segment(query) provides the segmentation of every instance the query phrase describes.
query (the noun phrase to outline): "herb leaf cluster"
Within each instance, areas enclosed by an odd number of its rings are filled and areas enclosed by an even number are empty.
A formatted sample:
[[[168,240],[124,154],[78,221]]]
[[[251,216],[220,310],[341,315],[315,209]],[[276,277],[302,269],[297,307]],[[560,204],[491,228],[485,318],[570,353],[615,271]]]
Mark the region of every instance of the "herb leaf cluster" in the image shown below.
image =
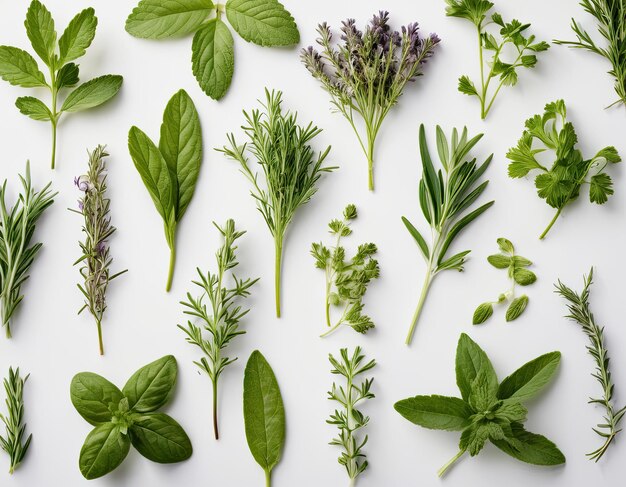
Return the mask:
[[[126,31],[135,37],[151,39],[160,39],[185,36],[194,33],[192,45],[192,70],[202,90],[213,99],[220,100],[226,93],[231,83],[234,70],[234,40],[230,30],[223,19],[224,15],[234,30],[246,41],[262,46],[289,46],[297,44],[300,39],[298,28],[291,15],[278,0],[228,0],[223,4],[215,3],[211,0],[141,0],[126,20]]]
[[[433,279],[442,271],[451,270],[463,271],[463,267],[470,250],[463,251],[451,256],[447,255],[449,248],[463,229],[493,205],[493,200],[476,208],[471,207],[483,193],[489,182],[480,180],[492,160],[492,154],[482,164],[477,165],[475,158],[468,160],[468,154],[483,136],[480,134],[468,140],[467,128],[464,128],[460,136],[457,129],[453,129],[450,143],[441,128],[437,125],[437,149],[442,169],[435,170],[427,144],[423,123],[419,132],[419,140],[422,165],[422,175],[419,186],[419,201],[422,212],[431,229],[432,238],[430,245],[414,225],[406,218],[402,216],[402,221],[417,244],[426,263],[427,267],[421,293],[406,340],[407,345],[411,343],[416,326]]]
[[[330,95],[333,108],[344,116],[354,131],[368,163],[368,188],[374,190],[374,157],[376,138],[386,117],[401,96],[407,84],[423,74],[423,66],[432,55],[440,39],[434,34],[424,37],[420,36],[418,24],[414,22],[402,27],[400,31],[393,31],[389,24],[389,13],[381,10],[369,23],[363,32],[357,28],[354,19],[345,20],[341,28],[341,42],[334,46],[332,29],[325,23],[319,24],[317,31],[320,36],[317,40],[321,53],[311,46],[301,51],[301,59],[306,68]],[[358,129],[359,119],[365,124],[365,130]]]
[[[589,198],[591,203],[604,204],[614,192],[611,177],[604,171],[608,164],[620,163],[621,159],[615,147],[608,146],[600,150],[590,159],[584,159],[581,151],[576,147],[578,140],[573,124],[567,121],[566,105],[562,99],[546,104],[543,115],[538,114],[525,121],[525,129],[516,147],[509,149],[506,156],[511,162],[508,168],[508,173],[511,178],[523,178],[531,172],[540,172],[535,178],[535,184],[539,197],[545,200],[548,205],[557,210],[552,220],[539,238],[545,237],[567,205],[577,199],[583,184],[589,184]],[[551,165],[546,166],[538,160],[537,155],[546,151],[553,153],[554,160]]]
[[[10,456],[10,462],[9,473],[12,474],[21,463],[25,456],[32,440],[32,433],[26,437],[26,424],[24,421],[24,413],[25,409],[24,404],[23,393],[24,385],[28,378],[29,374],[24,377],[20,376],[19,368],[14,369],[10,366],[8,378],[3,380],[6,397],[5,403],[6,403],[8,414],[4,415],[0,414],[0,419],[4,423],[6,432],[6,437],[0,436],[0,447]]]
[[[192,445],[187,435],[181,426],[167,414],[159,412],[170,400],[173,394],[178,372],[176,359],[169,354],[141,368],[133,374],[121,390],[102,376],[89,372],[83,372],[75,375],[71,382],[70,391],[71,400],[78,413],[95,428],[88,435],[81,449],[79,460],[79,468],[84,477],[89,480],[104,476],[118,467],[126,457],[131,445],[145,458],[158,463],[176,463],[188,459],[192,453]]]
[[[215,438],[219,440],[218,417],[218,382],[224,369],[237,359],[224,356],[223,351],[235,337],[246,332],[238,327],[240,322],[249,311],[236,303],[242,298],[247,298],[250,294],[250,289],[259,279],[238,279],[232,270],[239,265],[236,254],[237,247],[235,243],[245,232],[236,230],[234,220],[229,219],[223,227],[214,224],[225,241],[216,254],[217,272],[213,273],[209,271],[205,274],[198,268],[199,281],[192,281],[203,292],[197,299],[187,292],[187,300],[180,303],[185,307],[184,313],[200,320],[202,324],[198,326],[189,320],[186,326],[177,325],[186,335],[186,340],[200,349],[204,355],[200,360],[193,362],[209,376],[212,384],[213,400],[213,422]],[[233,280],[230,288],[227,281],[230,275]],[[207,308],[205,298],[209,301],[210,312]]]
[[[459,78],[458,89],[461,93],[479,98],[481,108],[481,119],[485,119],[489,112],[499,92],[503,86],[515,86],[519,80],[518,68],[534,68],[538,62],[537,54],[550,48],[548,43],[544,41],[537,41],[534,35],[524,35],[531,24],[523,24],[515,18],[507,24],[499,13],[488,14],[495,4],[485,0],[446,0],[447,5],[446,10],[447,16],[462,18],[470,21],[476,26],[479,46],[480,83],[478,87],[466,74]],[[487,27],[494,23],[499,31],[499,39]],[[512,47],[513,55],[510,59],[505,56]],[[491,52],[491,59],[486,58]],[[497,83],[495,90],[492,88]]]
[[[57,34],[54,21],[51,14],[39,0],[33,0],[28,9],[25,22],[26,31],[33,49],[50,72],[48,80],[38,66],[37,62],[28,52],[16,47],[0,46],[0,77],[11,84],[27,88],[47,88],[51,95],[51,103],[49,107],[39,99],[31,96],[21,97],[16,100],[16,105],[22,114],[39,121],[50,122],[52,126],[52,151],[51,168],[55,169],[57,130],[57,126],[63,114],[86,110],[100,105],[112,99],[120,90],[123,80],[121,75],[105,75],[90,80],[79,85],[79,66],[74,62],[84,55],[94,39],[98,22],[93,8],[88,8],[82,11],[73,18],[57,42]],[[58,104],[61,92],[77,87],[69,93],[59,108]]]
[[[340,245],[342,237],[346,237],[352,234],[351,222],[358,217],[355,205],[351,204],[344,209],[342,220],[334,219],[329,224],[330,234],[335,237],[335,245],[329,248],[321,243],[313,243],[311,253],[315,260],[316,267],[325,271],[326,284],[325,303],[325,313],[328,329],[322,336],[326,336],[336,330],[342,325],[348,326],[360,333],[365,333],[375,326],[370,317],[362,313],[363,307],[363,299],[370,282],[380,276],[378,261],[372,257],[377,253],[377,246],[373,243],[366,243],[359,245],[355,255],[350,259],[346,259],[346,249]],[[343,309],[339,318],[334,324],[331,320],[331,307],[339,307]]]
[[[416,425],[435,430],[460,431],[459,453],[438,471],[440,477],[452,465],[467,452],[472,456],[478,455],[488,441],[504,452],[521,461],[536,465],[550,466],[565,463],[565,458],[556,445],[543,436],[529,432],[523,426],[527,413],[524,403],[541,392],[544,387],[550,383],[560,363],[561,352],[551,352],[538,357],[525,364],[499,383],[492,364],[485,352],[466,334],[462,334],[459,339],[456,356],[456,380],[462,398],[436,395],[425,396],[421,395],[399,401],[393,406],[399,414]]]
[[[473,324],[476,325],[483,323],[493,315],[493,304],[501,304],[506,302],[510,302],[505,317],[507,322],[515,320],[523,313],[527,306],[529,299],[527,295],[515,296],[515,285],[526,286],[534,283],[537,278],[534,272],[527,269],[527,267],[532,266],[532,262],[524,257],[515,254],[515,249],[512,243],[507,239],[498,237],[497,242],[502,253],[491,255],[487,258],[488,262],[497,269],[507,269],[508,276],[512,283],[510,290],[504,293],[501,293],[496,301],[483,303],[476,308],[473,317]]]

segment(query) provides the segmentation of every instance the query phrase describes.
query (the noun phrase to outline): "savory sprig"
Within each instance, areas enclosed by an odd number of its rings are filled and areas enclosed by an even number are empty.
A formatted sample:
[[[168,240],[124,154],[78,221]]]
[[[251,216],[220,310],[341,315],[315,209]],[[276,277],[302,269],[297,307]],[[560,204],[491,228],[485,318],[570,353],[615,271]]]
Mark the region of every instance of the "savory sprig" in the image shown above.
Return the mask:
[[[507,239],[498,237],[497,242],[500,249],[501,253],[488,256],[487,260],[493,266],[498,269],[507,269],[508,276],[511,281],[511,287],[507,292],[501,293],[496,301],[482,303],[475,311],[472,320],[474,325],[482,324],[493,315],[493,305],[501,304],[506,302],[510,302],[505,317],[507,322],[517,319],[525,310],[529,301],[528,296],[524,294],[516,298],[515,291],[516,284],[522,286],[527,286],[535,282],[537,278],[534,272],[527,269],[527,267],[532,266],[532,262],[524,257],[516,255],[514,245]]]
[[[614,89],[618,99],[609,106],[617,104],[626,105],[626,0],[581,0],[580,4],[584,10],[596,19],[598,32],[606,42],[606,46],[602,47],[597,44],[592,37],[576,20],[572,18],[571,27],[577,37],[576,41],[555,40],[555,44],[561,44],[569,47],[587,50],[603,57],[611,63],[611,70],[607,73],[614,78]]]
[[[355,133],[368,162],[368,188],[374,190],[374,156],[376,139],[385,118],[401,96],[406,85],[423,74],[422,67],[432,55],[440,40],[434,33],[422,38],[417,23],[411,23],[397,31],[391,30],[388,12],[380,11],[369,23],[363,32],[356,27],[354,18],[344,21],[341,28],[341,42],[335,47],[333,43],[333,34],[327,23],[319,24],[317,31],[320,36],[316,42],[321,48],[321,54],[311,46],[301,51],[301,59],[304,65],[330,95],[333,108],[347,119]],[[365,130],[357,128],[359,118],[364,122]]]
[[[423,169],[419,187],[419,199],[422,212],[431,229],[432,238],[430,246],[414,225],[406,218],[402,216],[402,221],[411,235],[415,240],[427,265],[426,273],[421,293],[405,343],[410,344],[423,306],[434,277],[443,271],[453,269],[461,272],[470,249],[448,257],[448,250],[460,232],[469,224],[493,205],[493,200],[474,209],[470,209],[486,188],[489,181],[479,181],[492,160],[492,154],[480,165],[476,165],[476,159],[467,160],[468,154],[483,136],[480,134],[468,140],[467,128],[464,128],[460,136],[456,128],[452,132],[451,142],[448,141],[442,129],[437,125],[437,150],[443,170],[435,170],[427,145],[423,123],[419,132],[420,151]]]
[[[42,245],[41,243],[30,244],[35,231],[36,223],[48,207],[52,204],[57,193],[50,190],[51,183],[46,184],[41,191],[34,191],[31,181],[30,166],[27,162],[25,176],[19,175],[22,186],[22,190],[14,206],[9,210],[6,199],[7,181],[0,187],[0,314],[7,338],[11,338],[11,318],[24,297],[21,293],[21,286],[29,277],[28,273],[33,262]]]
[[[484,0],[447,0],[446,15],[453,17],[463,18],[473,23],[477,30],[479,49],[480,83],[479,88],[466,74],[459,78],[458,90],[462,93],[471,96],[475,96],[479,99],[481,107],[481,119],[485,119],[502,87],[516,85],[518,81],[518,68],[534,68],[538,62],[537,53],[547,50],[551,46],[543,41],[537,41],[534,35],[525,36],[525,32],[531,26],[514,19],[507,24],[499,13],[488,14],[494,5],[492,2]],[[495,25],[499,33],[499,38],[490,32],[489,25]],[[506,57],[509,51],[514,54],[510,57]],[[492,81],[498,85],[493,89]],[[486,56],[492,52],[490,59]]]
[[[30,96],[17,98],[16,105],[21,113],[37,121],[49,121],[52,126],[52,147],[51,168],[55,169],[57,137],[57,127],[63,114],[86,110],[100,105],[112,99],[120,90],[123,80],[121,75],[105,75],[90,80],[80,85],[68,94],[59,109],[59,95],[63,92],[79,83],[79,67],[74,61],[83,56],[91,44],[95,36],[98,21],[93,8],[88,8],[75,15],[57,42],[57,34],[54,21],[51,14],[39,0],[33,0],[28,9],[25,22],[26,32],[34,50],[49,71],[48,80],[39,69],[37,62],[28,52],[16,47],[0,46],[0,77],[11,84],[27,88],[47,88],[51,95],[50,107],[37,98]]]
[[[370,317],[362,313],[364,296],[371,281],[378,278],[380,274],[378,262],[373,257],[377,251],[375,243],[366,243],[359,245],[356,254],[347,261],[345,248],[340,245],[342,238],[353,234],[350,225],[352,221],[357,218],[357,210],[354,204],[349,204],[344,210],[342,220],[334,219],[329,224],[329,233],[335,237],[335,245],[329,248],[320,243],[313,243],[311,253],[315,260],[316,267],[325,271],[326,284],[325,301],[325,309],[326,323],[329,329],[320,336],[328,336],[342,325],[350,327],[360,333],[365,333],[375,326]],[[340,317],[334,324],[331,320],[331,306],[338,307],[342,310]]]
[[[77,285],[86,300],[78,313],[87,309],[96,321],[100,354],[104,355],[104,349],[102,335],[102,320],[107,307],[106,294],[110,282],[128,270],[125,270],[112,274],[110,269],[112,262],[108,241],[117,229],[111,225],[110,210],[110,199],[106,197],[107,187],[107,174],[105,158],[109,156],[104,146],[99,146],[89,154],[88,169],[86,174],[75,178],[75,185],[83,194],[78,203],[79,210],[71,210],[83,216],[84,220],[82,231],[85,235],[84,241],[78,243],[83,253],[74,265],[80,264],[80,274],[85,282]]]
[[[10,462],[9,473],[12,474],[21,463],[25,456],[32,440],[32,433],[25,438],[27,424],[24,421],[24,404],[23,393],[24,385],[28,378],[29,374],[24,377],[20,376],[19,368],[14,369],[10,366],[8,378],[4,378],[4,387],[6,395],[7,416],[0,414],[0,419],[4,422],[6,433],[6,437],[0,436],[0,447],[10,456]]]
[[[177,325],[186,335],[186,340],[201,349],[204,355],[200,360],[193,362],[209,376],[212,384],[213,402],[213,423],[215,439],[219,439],[218,416],[218,381],[225,368],[237,359],[224,356],[223,351],[235,337],[246,332],[238,327],[240,322],[250,309],[244,309],[236,303],[251,294],[249,290],[259,279],[237,279],[232,270],[239,265],[236,254],[237,248],[235,243],[245,232],[236,230],[234,220],[229,219],[223,227],[214,224],[224,239],[224,243],[216,253],[217,272],[213,273],[209,271],[205,274],[198,268],[199,281],[192,281],[203,292],[197,299],[187,292],[187,300],[180,303],[185,307],[184,313],[201,321],[200,327],[189,320],[186,326]],[[227,282],[229,276],[233,279],[229,288]],[[207,308],[205,298],[209,301],[210,312]]]
[[[543,115],[536,115],[525,121],[525,129],[516,147],[509,149],[506,156],[511,162],[508,168],[509,178],[522,178],[532,171],[540,171],[534,180],[538,195],[549,205],[557,210],[552,220],[539,238],[544,239],[566,206],[577,199],[583,184],[589,184],[589,198],[592,203],[604,204],[613,193],[611,177],[604,170],[608,164],[620,162],[621,158],[614,146],[608,146],[602,149],[591,159],[584,159],[580,150],[576,148],[578,140],[573,124],[566,119],[566,105],[562,99],[546,104]],[[547,150],[552,152],[554,159],[551,165],[546,166],[537,159],[536,155]]]
[[[604,443],[597,449],[587,454],[590,459],[596,461],[600,460],[621,430],[618,426],[626,413],[626,405],[618,410],[614,405],[613,397],[614,389],[609,366],[609,356],[605,343],[604,328],[596,323],[589,304],[590,288],[593,277],[593,267],[588,275],[584,277],[584,288],[579,294],[559,281],[556,285],[556,292],[567,300],[569,313],[567,317],[579,324],[591,343],[587,348],[589,354],[593,357],[596,364],[596,369],[592,374],[597,380],[602,391],[602,397],[591,397],[588,403],[600,405],[605,411],[603,422],[592,429],[603,439]]]
[[[345,467],[351,482],[351,486],[355,485],[356,479],[368,466],[365,453],[363,449],[368,440],[368,436],[361,436],[360,430],[369,424],[369,417],[364,415],[357,407],[365,400],[375,398],[371,390],[374,378],[367,378],[359,384],[356,383],[357,377],[374,368],[377,363],[373,360],[364,363],[365,356],[362,351],[357,345],[351,357],[346,348],[341,349],[339,360],[329,353],[329,360],[332,366],[331,374],[340,375],[346,380],[345,386],[333,383],[332,388],[328,393],[329,399],[338,402],[340,406],[330,417],[327,423],[336,426],[339,430],[338,436],[331,441],[330,445],[342,447],[342,452],[338,460],[340,464]]]
[[[240,146],[232,133],[228,135],[229,145],[217,150],[240,164],[240,169],[252,185],[251,193],[274,239],[275,245],[275,297],[276,315],[280,318],[281,310],[280,299],[281,267],[284,238],[288,227],[298,209],[309,201],[317,190],[317,183],[323,173],[334,171],[336,167],[322,166],[330,151],[330,146],[316,156],[310,142],[322,131],[311,123],[305,126],[298,124],[297,113],[282,110],[282,92],[265,89],[266,101],[262,104],[263,110],[255,109],[250,112],[243,112],[246,123],[242,128],[249,141]],[[262,171],[263,177],[261,181],[257,172],[250,167],[247,154],[251,154]]]

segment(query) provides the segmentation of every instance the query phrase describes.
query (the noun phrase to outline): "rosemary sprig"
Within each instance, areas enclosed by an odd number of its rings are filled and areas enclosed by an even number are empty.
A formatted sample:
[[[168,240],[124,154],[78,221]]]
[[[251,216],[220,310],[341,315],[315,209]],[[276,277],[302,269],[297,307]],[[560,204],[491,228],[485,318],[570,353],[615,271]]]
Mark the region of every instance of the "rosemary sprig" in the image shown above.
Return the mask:
[[[243,111],[246,123],[242,128],[250,142],[239,146],[232,133],[228,135],[230,146],[218,150],[239,163],[241,172],[245,175],[252,185],[251,193],[275,241],[275,299],[277,318],[281,315],[280,296],[281,268],[284,238],[288,227],[298,209],[309,201],[317,190],[316,184],[323,173],[333,171],[336,167],[322,166],[330,150],[330,146],[316,156],[309,143],[322,131],[311,123],[305,126],[298,125],[297,113],[282,111],[282,92],[265,90],[266,102],[261,103],[263,110],[254,109],[250,113]],[[254,156],[263,173],[264,184],[259,181],[258,173],[251,168],[248,162],[247,151]]]
[[[0,445],[5,452],[9,454],[10,458],[10,465],[9,472],[11,475],[23,460],[30,445],[32,438],[32,433],[24,440],[26,425],[23,421],[24,417],[23,387],[29,376],[27,374],[25,378],[20,377],[19,368],[15,369],[9,368],[9,377],[4,379],[4,386],[6,394],[6,403],[8,416],[0,415],[0,419],[4,422],[6,431],[6,437],[0,436]]]
[[[41,191],[35,191],[32,187],[29,162],[27,162],[25,176],[19,175],[22,186],[22,191],[13,207],[9,211],[6,200],[6,179],[0,189],[0,314],[7,338],[11,338],[11,318],[24,297],[20,292],[21,286],[29,277],[28,271],[42,245],[41,243],[30,244],[38,219],[52,203],[57,193],[52,193],[50,189],[51,183],[47,184]]]
[[[604,454],[617,435],[621,430],[618,426],[626,413],[626,405],[617,411],[614,407],[613,402],[614,385],[611,378],[608,351],[605,345],[604,328],[596,323],[589,304],[590,287],[593,279],[593,267],[588,275],[584,277],[584,286],[580,294],[567,287],[559,280],[556,286],[556,292],[568,301],[568,318],[578,323],[591,342],[587,349],[596,362],[596,369],[592,374],[600,384],[602,391],[602,396],[598,398],[590,398],[589,403],[601,405],[605,410],[604,422],[597,425],[593,430],[604,439],[604,443],[597,449],[587,454],[590,459],[597,462]]]
[[[374,398],[374,394],[370,392],[373,381],[373,377],[366,379],[357,386],[355,379],[360,375],[374,368],[377,363],[373,360],[363,363],[365,357],[360,347],[356,346],[351,358],[346,348],[340,349],[340,360],[336,359],[333,355],[329,353],[329,360],[332,366],[331,373],[343,376],[346,380],[345,388],[333,383],[332,388],[328,393],[330,400],[337,401],[341,406],[342,410],[335,410],[326,423],[339,427],[339,435],[331,441],[330,445],[340,446],[343,450],[338,460],[340,464],[345,467],[349,477],[351,486],[355,485],[356,478],[367,468],[368,464],[363,448],[368,440],[368,436],[361,438],[358,432],[369,423],[369,417],[362,414],[356,407],[364,400]]]
[[[110,199],[106,197],[107,187],[107,176],[105,162],[105,157],[109,156],[104,147],[99,145],[93,152],[89,153],[88,169],[86,174],[75,178],[74,183],[83,194],[78,203],[79,210],[69,209],[84,217],[83,232],[85,236],[85,240],[79,243],[83,255],[73,265],[81,264],[80,273],[84,280],[83,284],[76,284],[86,300],[79,311],[79,315],[87,308],[96,321],[100,355],[104,354],[101,324],[107,306],[106,301],[106,293],[109,282],[127,271],[125,270],[111,275],[110,268],[112,262],[108,241],[117,229],[111,225],[110,212]]]
[[[223,357],[223,351],[233,338],[246,332],[239,328],[239,322],[249,311],[236,304],[239,298],[247,298],[250,294],[249,290],[259,279],[239,279],[231,272],[239,263],[236,256],[237,247],[235,243],[245,232],[236,230],[234,221],[230,218],[222,228],[214,224],[224,239],[224,243],[216,253],[217,273],[206,272],[206,275],[197,269],[200,280],[192,282],[203,291],[199,298],[192,297],[191,293],[187,293],[187,301],[180,301],[185,308],[184,313],[199,319],[202,323],[201,327],[188,320],[187,326],[177,325],[187,335],[186,340],[201,349],[205,356],[195,363],[202,370],[207,373],[212,383],[213,401],[213,422],[215,439],[219,439],[218,416],[218,381],[224,369],[238,358]],[[230,273],[232,277],[232,285],[228,288],[226,282]],[[204,300],[206,296],[210,305],[210,313]]]

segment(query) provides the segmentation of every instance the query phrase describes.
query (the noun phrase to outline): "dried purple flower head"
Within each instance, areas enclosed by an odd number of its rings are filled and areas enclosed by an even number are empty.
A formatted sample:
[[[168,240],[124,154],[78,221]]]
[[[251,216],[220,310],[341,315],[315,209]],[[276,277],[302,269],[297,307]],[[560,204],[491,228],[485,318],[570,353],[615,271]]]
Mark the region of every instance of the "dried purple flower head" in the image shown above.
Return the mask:
[[[74,183],[79,190],[85,192],[89,191],[89,190],[93,189],[93,185],[90,181],[88,176],[86,175],[82,175],[74,178]]]

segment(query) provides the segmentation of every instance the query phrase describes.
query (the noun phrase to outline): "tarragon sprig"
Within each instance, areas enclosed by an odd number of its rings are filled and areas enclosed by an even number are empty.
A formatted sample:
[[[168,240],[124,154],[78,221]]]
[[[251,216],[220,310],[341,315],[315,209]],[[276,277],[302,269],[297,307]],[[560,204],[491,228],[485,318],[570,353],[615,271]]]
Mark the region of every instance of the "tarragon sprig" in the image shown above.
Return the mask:
[[[9,377],[4,379],[4,387],[6,394],[6,403],[8,414],[7,416],[0,414],[0,419],[5,425],[6,433],[6,437],[0,436],[0,447],[10,456],[10,464],[9,473],[12,474],[16,468],[20,465],[24,458],[32,440],[32,433],[25,439],[26,429],[26,424],[24,421],[24,406],[23,393],[24,385],[30,375],[21,378],[19,368],[15,369],[9,367]]]

